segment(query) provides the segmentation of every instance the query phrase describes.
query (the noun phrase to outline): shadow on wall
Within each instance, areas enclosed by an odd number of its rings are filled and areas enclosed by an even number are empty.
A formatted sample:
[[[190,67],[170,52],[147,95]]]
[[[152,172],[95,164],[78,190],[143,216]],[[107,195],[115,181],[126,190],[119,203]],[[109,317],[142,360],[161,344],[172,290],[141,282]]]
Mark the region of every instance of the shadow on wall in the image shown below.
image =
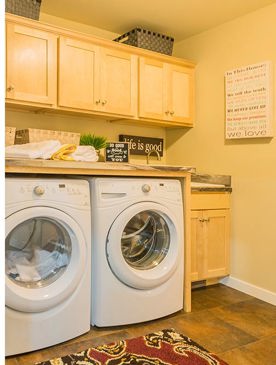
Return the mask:
[[[166,130],[166,149],[167,149],[184,136],[184,135],[192,130],[190,127],[185,128],[181,127],[183,128],[178,128],[170,129]]]
[[[249,138],[237,139],[225,139],[225,145],[242,145],[263,144],[270,144],[273,139],[273,137],[266,137],[262,138],[253,138],[247,139]]]

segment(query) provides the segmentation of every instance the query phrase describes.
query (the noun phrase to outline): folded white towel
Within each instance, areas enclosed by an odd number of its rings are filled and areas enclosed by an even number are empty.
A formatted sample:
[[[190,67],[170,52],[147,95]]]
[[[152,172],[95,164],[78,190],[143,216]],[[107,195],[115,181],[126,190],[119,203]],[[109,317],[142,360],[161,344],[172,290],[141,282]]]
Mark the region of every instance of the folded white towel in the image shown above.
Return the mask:
[[[84,146],[77,146],[77,150],[69,155],[76,161],[81,161],[94,162],[98,161],[98,155],[94,147],[90,146],[86,146],[82,145]]]
[[[36,142],[16,145],[12,145],[8,146],[5,149],[7,159],[8,158],[31,158],[35,159],[36,158],[49,159],[52,155],[55,152],[61,147],[61,143],[57,140],[47,140],[49,141]]]

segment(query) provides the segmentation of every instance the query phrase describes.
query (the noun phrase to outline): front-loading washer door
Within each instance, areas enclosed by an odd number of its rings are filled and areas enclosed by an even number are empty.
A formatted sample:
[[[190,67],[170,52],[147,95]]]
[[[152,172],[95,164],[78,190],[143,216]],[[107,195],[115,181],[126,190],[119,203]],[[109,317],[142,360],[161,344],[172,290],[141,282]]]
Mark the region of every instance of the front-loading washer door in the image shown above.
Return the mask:
[[[162,205],[151,202],[144,202],[132,205],[123,211],[117,216],[109,230],[106,247],[106,253],[110,268],[115,275],[120,281],[129,286],[138,289],[149,289],[160,285],[169,279],[176,269],[178,265],[182,262],[181,257],[183,253],[183,242],[181,238],[183,236],[180,231],[181,228],[176,224],[177,220],[172,212]]]
[[[47,207],[31,207],[16,212],[6,218],[5,261],[6,278],[5,282],[6,288],[6,305],[13,309],[24,312],[39,312],[47,310],[57,305],[73,294],[81,279],[82,273],[86,266],[87,254],[85,238],[79,225],[68,215],[58,209]]]

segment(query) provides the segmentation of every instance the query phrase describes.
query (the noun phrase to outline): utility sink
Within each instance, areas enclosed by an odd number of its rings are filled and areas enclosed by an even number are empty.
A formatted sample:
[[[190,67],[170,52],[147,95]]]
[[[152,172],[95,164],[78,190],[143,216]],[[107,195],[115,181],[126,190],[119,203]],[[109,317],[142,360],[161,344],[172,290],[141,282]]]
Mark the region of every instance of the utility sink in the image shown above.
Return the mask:
[[[163,164],[157,165],[153,165],[151,164],[146,166],[159,170],[166,171],[190,171],[192,172],[196,169],[193,167],[189,166],[185,166],[167,165],[161,165]]]

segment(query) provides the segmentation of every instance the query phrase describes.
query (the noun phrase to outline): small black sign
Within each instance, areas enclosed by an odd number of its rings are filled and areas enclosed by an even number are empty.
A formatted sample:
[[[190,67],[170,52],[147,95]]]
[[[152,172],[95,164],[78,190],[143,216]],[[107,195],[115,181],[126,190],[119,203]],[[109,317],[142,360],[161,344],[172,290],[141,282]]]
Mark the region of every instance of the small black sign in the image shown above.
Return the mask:
[[[119,135],[119,141],[125,142],[129,142],[129,146],[130,154],[139,155],[147,155],[149,151],[154,150],[158,151],[158,152],[161,158],[163,155],[163,139],[138,136],[124,135]]]
[[[108,142],[106,147],[105,150],[105,161],[108,162],[121,162],[128,163],[129,159],[129,143],[125,142]]]

